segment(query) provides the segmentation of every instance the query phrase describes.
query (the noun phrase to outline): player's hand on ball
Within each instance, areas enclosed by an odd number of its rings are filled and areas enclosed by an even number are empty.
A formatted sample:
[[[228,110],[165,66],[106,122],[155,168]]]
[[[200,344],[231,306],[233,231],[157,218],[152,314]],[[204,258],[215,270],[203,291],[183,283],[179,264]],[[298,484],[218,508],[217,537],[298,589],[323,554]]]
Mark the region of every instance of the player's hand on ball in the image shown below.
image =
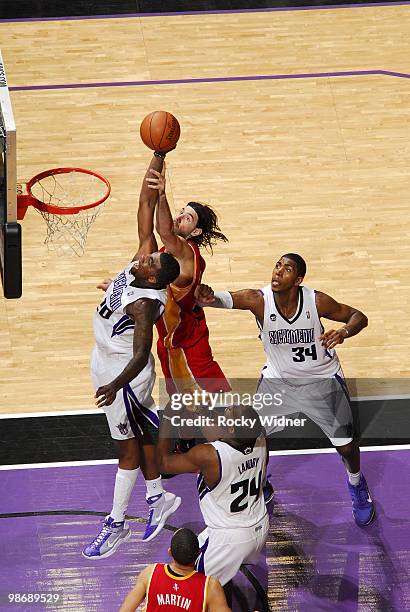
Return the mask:
[[[107,291],[107,290],[110,285],[112,281],[112,279],[110,278],[106,278],[95,287],[98,289],[100,289],[104,291],[104,292]]]
[[[213,289],[209,285],[201,284],[196,288],[194,296],[198,304],[209,304],[214,302],[215,298]]]
[[[96,404],[99,408],[110,405],[114,402],[117,391],[113,384],[108,384],[98,388],[95,395],[96,400]]]
[[[342,330],[333,330],[333,329],[323,333],[320,337],[321,342],[322,340],[322,345],[327,349],[335,348],[335,346],[344,342],[346,336],[343,334]]]
[[[157,189],[160,196],[165,193],[165,188],[166,182],[165,175],[165,171],[163,168],[163,174],[153,169],[149,171],[155,176],[146,179],[149,188]]]

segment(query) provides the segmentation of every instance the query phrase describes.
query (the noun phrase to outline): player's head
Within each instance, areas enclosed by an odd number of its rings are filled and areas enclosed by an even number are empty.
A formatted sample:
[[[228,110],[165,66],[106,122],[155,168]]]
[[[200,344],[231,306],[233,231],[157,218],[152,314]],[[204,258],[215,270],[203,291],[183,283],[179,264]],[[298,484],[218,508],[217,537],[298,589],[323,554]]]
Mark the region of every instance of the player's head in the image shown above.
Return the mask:
[[[229,424],[233,419],[234,425],[228,424],[229,437],[242,445],[249,445],[253,447],[256,439],[259,437],[263,430],[258,414],[252,406],[244,405],[238,405],[225,408],[224,414]]]
[[[212,251],[212,246],[216,241],[221,240],[228,243],[227,238],[220,230],[216,213],[210,206],[196,202],[189,202],[182,210],[180,214],[175,217],[174,222],[174,230],[176,234],[184,238],[193,240],[199,246],[209,247]]]
[[[197,558],[199,554],[199,543],[196,534],[187,528],[181,528],[176,531],[172,538],[169,552],[174,560],[180,565],[194,567]]]
[[[176,279],[180,273],[180,268],[178,262],[171,254],[155,252],[148,255],[142,255],[135,260],[131,269],[131,273],[135,276],[137,286],[145,288],[161,289],[165,287]]]
[[[272,272],[272,278],[271,285],[272,291],[277,293],[279,292],[286,291],[301,284],[306,273],[306,264],[304,259],[300,255],[293,253],[287,253],[278,260]]]

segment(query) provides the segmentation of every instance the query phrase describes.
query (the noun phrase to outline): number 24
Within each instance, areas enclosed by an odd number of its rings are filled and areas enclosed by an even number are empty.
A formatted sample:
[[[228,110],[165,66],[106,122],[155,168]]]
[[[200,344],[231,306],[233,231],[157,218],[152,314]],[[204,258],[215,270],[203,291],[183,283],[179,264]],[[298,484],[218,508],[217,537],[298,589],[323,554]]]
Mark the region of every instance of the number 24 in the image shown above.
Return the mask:
[[[250,481],[248,479],[237,482],[231,485],[231,494],[234,494],[242,489],[241,494],[233,500],[230,506],[230,511],[234,513],[243,511],[248,507],[249,501],[247,501],[241,505],[245,498],[250,496],[254,496],[258,498],[260,494],[261,484],[262,472],[259,472],[258,483],[257,485],[255,477]]]

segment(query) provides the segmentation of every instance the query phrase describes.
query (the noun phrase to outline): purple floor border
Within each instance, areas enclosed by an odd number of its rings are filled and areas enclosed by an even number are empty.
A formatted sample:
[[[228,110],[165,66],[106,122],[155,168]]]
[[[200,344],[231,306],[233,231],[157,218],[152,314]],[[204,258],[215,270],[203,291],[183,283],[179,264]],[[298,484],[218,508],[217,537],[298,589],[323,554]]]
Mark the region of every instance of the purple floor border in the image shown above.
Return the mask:
[[[316,6],[273,7],[271,8],[249,9],[214,10],[190,11],[184,11],[144,13],[137,13],[102,15],[78,16],[57,17],[37,18],[27,18],[5,19],[0,20],[0,23],[42,21],[88,20],[105,19],[138,18],[187,15],[228,14],[255,13],[280,12],[299,11],[322,10],[349,8],[360,8],[386,6],[406,5],[410,4],[410,0],[404,0],[397,2],[379,2],[369,3]]]
[[[409,518],[410,490],[405,484],[410,464],[410,448],[363,453],[363,468],[376,504],[376,522],[363,529],[357,527],[352,518],[345,469],[336,452],[271,457],[269,467],[275,495],[266,550],[267,567],[263,561],[251,569],[262,586],[267,585],[272,608],[285,612],[357,612],[362,609],[377,612],[402,612],[409,610],[410,594],[410,522]],[[55,466],[43,469],[0,470],[0,487],[3,493],[0,520],[0,610],[12,609],[4,606],[8,593],[62,593],[65,612],[111,612],[118,609],[122,600],[135,582],[135,577],[147,563],[168,561],[167,552],[172,530],[186,525],[198,534],[203,527],[196,491],[195,475],[186,475],[167,481],[166,489],[182,495],[182,506],[169,521],[168,526],[153,543],[143,543],[141,538],[145,528],[147,514],[144,479],[139,478],[130,501],[132,536],[113,556],[94,564],[81,556],[81,550],[97,533],[102,517],[111,507],[116,464],[105,465]],[[234,581],[240,587],[241,597],[233,608],[234,612],[257,609],[254,590],[241,574]],[[35,607],[40,612],[59,612],[61,606]],[[20,612],[34,612],[34,606],[18,606]],[[238,605],[245,596],[248,607]]]
[[[107,87],[141,86],[154,85],[191,84],[202,83],[225,82],[295,79],[312,78],[340,77],[347,76],[358,76],[381,75],[403,78],[410,78],[410,74],[378,69],[374,70],[364,70],[316,73],[287,74],[279,75],[256,75],[244,76],[199,78],[151,80],[142,81],[107,82],[85,83],[80,83],[52,85],[15,86],[9,87],[10,91],[26,91],[49,90],[86,88]]]

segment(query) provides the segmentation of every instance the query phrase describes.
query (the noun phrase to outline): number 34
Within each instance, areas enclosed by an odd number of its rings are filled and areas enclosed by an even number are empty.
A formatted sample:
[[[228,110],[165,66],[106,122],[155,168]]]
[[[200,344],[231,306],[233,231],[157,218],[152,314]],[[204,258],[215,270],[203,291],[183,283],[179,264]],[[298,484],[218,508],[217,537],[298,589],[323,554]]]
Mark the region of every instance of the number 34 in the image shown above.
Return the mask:
[[[293,357],[293,362],[302,362],[306,360],[306,357],[310,357],[313,360],[317,360],[317,356],[316,347],[313,343],[310,348],[302,346],[298,347],[292,348],[292,352],[296,354]]]

